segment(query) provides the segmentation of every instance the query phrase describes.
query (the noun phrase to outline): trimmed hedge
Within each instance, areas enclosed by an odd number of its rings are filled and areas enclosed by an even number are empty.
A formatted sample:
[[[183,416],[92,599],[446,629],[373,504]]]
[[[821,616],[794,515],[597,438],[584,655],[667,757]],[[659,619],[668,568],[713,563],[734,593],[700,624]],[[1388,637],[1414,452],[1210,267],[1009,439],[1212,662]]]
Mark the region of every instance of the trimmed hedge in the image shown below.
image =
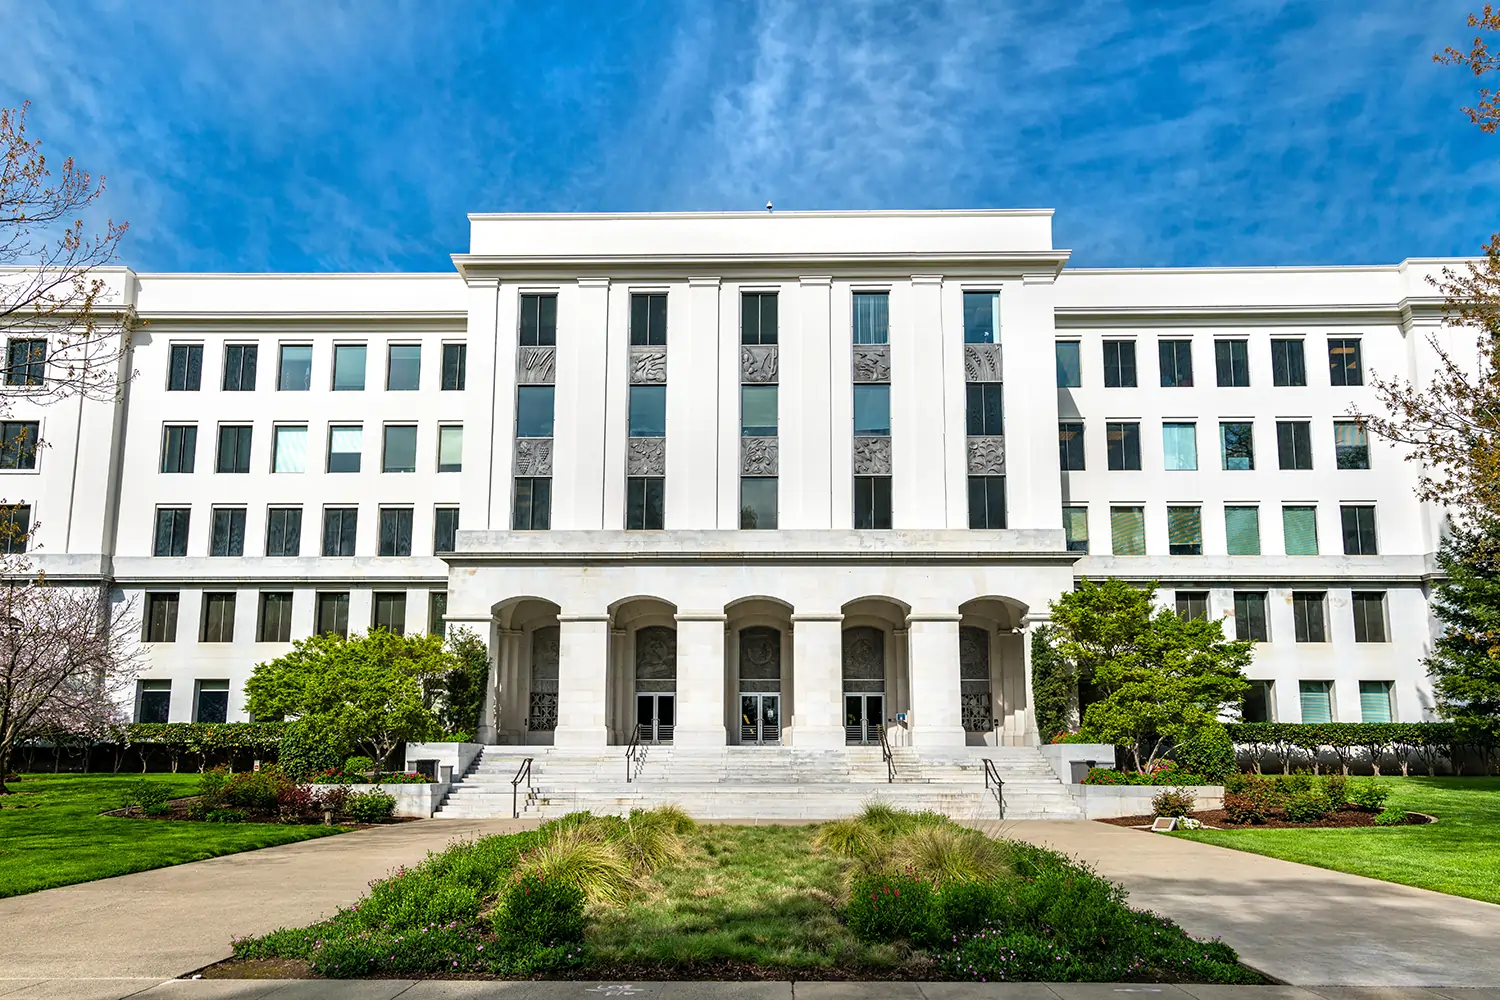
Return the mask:
[[[1378,776],[1382,759],[1394,756],[1403,775],[1409,774],[1413,764],[1435,775],[1439,760],[1448,760],[1457,771],[1466,752],[1487,758],[1498,749],[1494,740],[1484,733],[1453,723],[1430,722],[1426,723],[1236,723],[1225,726],[1238,751],[1250,757],[1256,766],[1265,755],[1275,756],[1285,773],[1290,771],[1294,759],[1308,758],[1315,771],[1320,770],[1319,755],[1330,751],[1338,761],[1341,770],[1347,771],[1350,764],[1359,761],[1370,764]]]

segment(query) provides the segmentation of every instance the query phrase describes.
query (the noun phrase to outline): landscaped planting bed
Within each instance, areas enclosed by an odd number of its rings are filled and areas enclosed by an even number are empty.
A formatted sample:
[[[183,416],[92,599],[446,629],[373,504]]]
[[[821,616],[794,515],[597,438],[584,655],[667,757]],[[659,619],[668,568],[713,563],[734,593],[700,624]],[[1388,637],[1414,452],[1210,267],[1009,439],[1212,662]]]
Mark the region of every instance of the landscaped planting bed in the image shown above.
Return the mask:
[[[1433,816],[1385,805],[1391,793],[1391,784],[1379,780],[1351,779],[1337,774],[1319,778],[1308,774],[1273,776],[1238,774],[1229,776],[1224,783],[1223,808],[1197,810],[1192,787],[1165,788],[1153,798],[1153,814],[1101,819],[1116,826],[1149,826],[1156,817],[1188,818],[1214,827],[1329,828],[1418,825],[1434,822]]]

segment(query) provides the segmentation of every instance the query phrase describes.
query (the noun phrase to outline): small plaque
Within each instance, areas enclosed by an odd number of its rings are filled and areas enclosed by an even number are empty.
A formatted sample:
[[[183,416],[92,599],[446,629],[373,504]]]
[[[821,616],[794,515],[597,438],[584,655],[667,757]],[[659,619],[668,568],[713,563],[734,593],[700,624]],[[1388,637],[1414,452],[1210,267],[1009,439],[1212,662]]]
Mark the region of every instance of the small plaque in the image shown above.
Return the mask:
[[[1152,832],[1170,832],[1176,830],[1179,820],[1175,817],[1156,817],[1153,822],[1151,828]]]

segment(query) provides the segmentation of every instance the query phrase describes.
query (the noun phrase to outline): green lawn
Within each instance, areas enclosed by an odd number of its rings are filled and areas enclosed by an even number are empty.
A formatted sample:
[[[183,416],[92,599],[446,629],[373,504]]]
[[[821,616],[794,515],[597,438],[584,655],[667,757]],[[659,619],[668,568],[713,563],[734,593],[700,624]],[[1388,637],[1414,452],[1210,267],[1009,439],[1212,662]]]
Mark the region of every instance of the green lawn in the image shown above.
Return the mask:
[[[1202,830],[1178,834],[1190,839],[1312,865],[1500,904],[1500,778],[1410,778],[1389,778],[1393,791],[1389,804],[1439,817],[1437,824],[1389,828]]]
[[[98,815],[119,807],[125,786],[140,779],[140,775],[39,775],[7,783],[13,794],[0,797],[0,898],[343,832],[340,828],[267,824],[222,824],[128,819]],[[198,774],[153,774],[149,778],[172,784],[177,797],[196,793]]]

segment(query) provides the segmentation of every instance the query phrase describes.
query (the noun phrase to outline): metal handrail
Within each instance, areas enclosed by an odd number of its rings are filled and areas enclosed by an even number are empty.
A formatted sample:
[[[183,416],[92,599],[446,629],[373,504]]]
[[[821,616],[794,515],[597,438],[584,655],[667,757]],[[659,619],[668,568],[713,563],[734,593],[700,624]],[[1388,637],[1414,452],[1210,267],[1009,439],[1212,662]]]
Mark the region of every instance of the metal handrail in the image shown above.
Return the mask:
[[[1004,819],[1003,782],[992,759],[986,757],[982,758],[985,774],[985,787],[987,791],[993,786],[1000,819]]]
[[[632,739],[626,750],[625,758],[627,783],[633,782],[633,776],[638,776],[640,769],[644,762],[646,749],[640,738],[641,727],[637,725],[634,730]],[[632,763],[634,763],[634,775],[632,771]]]
[[[518,787],[523,778],[527,784],[529,797],[532,787],[531,781],[532,775],[532,766],[534,758],[528,757],[523,760],[511,782],[513,790],[513,818],[519,819]]]
[[[882,723],[879,727],[879,739],[883,760],[886,764],[888,772],[888,783],[893,783],[896,775],[893,753],[889,743],[885,727]]]

